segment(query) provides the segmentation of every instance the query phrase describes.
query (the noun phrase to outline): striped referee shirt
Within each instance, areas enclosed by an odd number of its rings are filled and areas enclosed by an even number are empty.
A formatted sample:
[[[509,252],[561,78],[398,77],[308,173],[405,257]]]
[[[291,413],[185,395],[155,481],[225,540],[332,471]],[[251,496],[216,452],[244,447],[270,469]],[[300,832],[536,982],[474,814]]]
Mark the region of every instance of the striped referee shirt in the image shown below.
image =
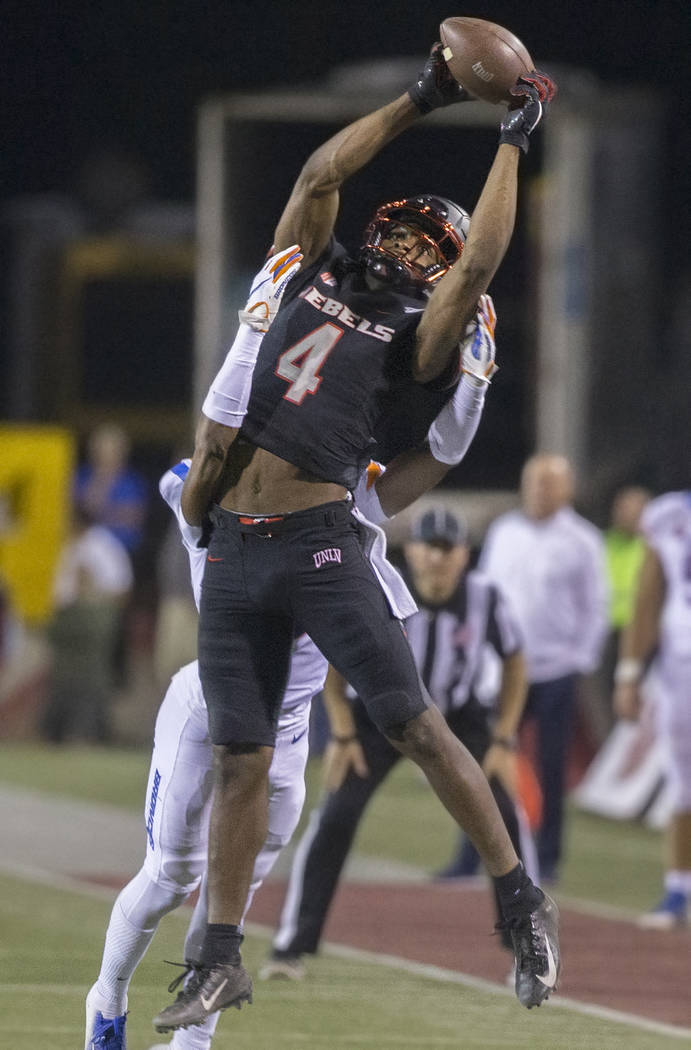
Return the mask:
[[[501,661],[522,647],[522,640],[519,627],[500,590],[481,571],[473,570],[464,574],[455,592],[446,603],[435,607],[425,603],[416,595],[420,609],[405,621],[407,634],[418,669],[431,697],[444,715],[465,705],[471,697],[488,707],[494,707],[500,683]]]

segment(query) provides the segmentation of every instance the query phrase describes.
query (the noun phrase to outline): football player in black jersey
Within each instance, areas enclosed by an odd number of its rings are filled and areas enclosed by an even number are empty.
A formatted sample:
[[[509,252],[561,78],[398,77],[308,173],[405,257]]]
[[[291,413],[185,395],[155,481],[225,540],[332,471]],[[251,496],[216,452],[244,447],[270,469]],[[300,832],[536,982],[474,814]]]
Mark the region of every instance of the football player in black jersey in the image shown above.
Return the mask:
[[[548,77],[534,70],[516,82],[514,103],[501,124],[498,149],[468,229],[467,216],[456,205],[430,195],[390,204],[373,218],[360,259],[352,259],[333,237],[341,185],[425,112],[469,97],[451,77],[437,45],[410,91],[331,137],[305,163],[274,233],[276,251],[298,243],[304,257],[300,273],[290,281],[276,316],[259,350],[243,426],[227,426],[223,410],[207,397],[182,498],[183,516],[194,526],[209,518],[211,530],[200,611],[199,665],[215,753],[215,788],[209,839],[209,920],[200,964],[176,1001],[153,1020],[160,1032],[200,1023],[209,1013],[251,1000],[251,982],[240,961],[241,920],[255,857],[266,837],[268,772],[294,632],[305,631],[361,697],[373,721],[401,752],[418,762],[447,809],[471,837],[495,883],[515,946],[518,998],[527,1007],[540,1004],[555,987],[559,968],[556,907],[527,877],[515,853],[482,771],[451,732],[424,690],[399,621],[394,618],[366,548],[366,537],[350,512],[350,491],[370,457],[374,427],[419,385],[444,380],[457,359],[458,344],[506,251],[514,226],[519,158],[555,89]]]

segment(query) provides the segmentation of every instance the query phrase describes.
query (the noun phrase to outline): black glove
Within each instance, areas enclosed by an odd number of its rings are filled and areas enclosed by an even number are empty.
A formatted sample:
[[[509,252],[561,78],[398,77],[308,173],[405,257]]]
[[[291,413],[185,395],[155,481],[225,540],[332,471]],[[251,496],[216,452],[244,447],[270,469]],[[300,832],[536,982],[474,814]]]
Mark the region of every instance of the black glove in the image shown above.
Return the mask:
[[[441,42],[433,46],[430,56],[416,82],[408,91],[410,98],[423,115],[433,110],[457,102],[469,100],[473,97],[453,78],[443,57]]]
[[[506,143],[520,147],[526,154],[529,146],[529,136],[543,116],[547,106],[556,93],[556,86],[552,80],[544,74],[534,70],[518,78],[516,85],[511,89],[511,93],[518,100],[513,105],[517,108],[510,108],[500,127],[500,144]]]

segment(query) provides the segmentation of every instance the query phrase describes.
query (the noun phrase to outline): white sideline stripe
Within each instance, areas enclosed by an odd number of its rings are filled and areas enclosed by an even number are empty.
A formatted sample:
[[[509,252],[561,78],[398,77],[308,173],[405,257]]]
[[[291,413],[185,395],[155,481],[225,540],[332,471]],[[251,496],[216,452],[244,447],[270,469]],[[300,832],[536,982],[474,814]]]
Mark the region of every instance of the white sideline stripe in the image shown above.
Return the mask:
[[[323,947],[325,954],[400,970],[418,976],[442,982],[453,983],[484,992],[512,997],[514,992],[504,985],[470,975],[429,964],[420,963],[400,957],[383,953],[376,953],[330,942],[324,942]],[[586,1003],[556,995],[550,997],[550,1003],[583,1014],[621,1023],[655,1033],[688,1040],[691,1035],[691,1029],[659,1022],[636,1015],[594,1004]],[[259,924],[245,923],[246,931],[259,936],[271,934],[271,928]]]
[[[408,865],[398,865],[391,861],[363,854],[359,854],[348,858],[342,881],[369,882],[406,882],[431,886],[429,870]],[[633,909],[611,904],[601,903],[560,893],[557,888],[556,894],[549,890],[559,905],[581,914],[616,921],[636,922],[641,913]],[[465,890],[485,892],[490,884],[489,880],[483,873],[468,879],[459,880],[459,885]],[[454,886],[454,880],[450,880],[445,884],[450,887]]]
[[[613,921],[621,921],[635,923],[641,915],[640,911],[615,905],[592,901],[557,893],[556,898],[559,906],[581,914]]]
[[[113,887],[97,885],[83,879],[52,872],[47,869],[0,859],[0,872],[10,876],[40,884],[44,884],[56,889],[73,892],[98,899],[113,900],[117,892]]]
[[[460,972],[383,953],[376,953],[326,941],[323,946],[324,954],[403,971],[415,976],[446,983],[451,983],[493,994],[513,997],[513,992],[503,985]],[[659,1022],[637,1015],[595,1004],[587,1003],[556,995],[550,998],[550,1003],[580,1014],[611,1021],[654,1033],[687,1040],[691,1037],[691,1029]],[[56,874],[44,869],[0,860],[0,871],[12,876],[47,885],[53,888],[99,899],[112,900],[114,890],[108,887],[96,886],[82,879]],[[262,924],[247,922],[244,927],[247,933],[271,940],[272,928]],[[184,917],[179,911],[171,913]]]

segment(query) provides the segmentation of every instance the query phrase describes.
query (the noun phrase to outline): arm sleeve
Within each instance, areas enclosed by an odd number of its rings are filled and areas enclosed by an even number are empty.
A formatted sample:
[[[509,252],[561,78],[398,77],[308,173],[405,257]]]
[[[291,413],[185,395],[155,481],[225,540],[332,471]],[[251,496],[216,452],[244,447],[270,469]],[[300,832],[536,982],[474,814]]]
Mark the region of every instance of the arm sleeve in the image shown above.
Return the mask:
[[[199,608],[202,582],[207,554],[206,547],[198,548],[198,542],[202,536],[202,527],[189,525],[183,515],[180,502],[183,485],[189,469],[191,460],[185,459],[166,472],[159,481],[159,491],[175,515],[183,543],[189,558],[192,587],[197,608]]]
[[[483,410],[486,386],[479,387],[469,382],[461,380],[452,398],[444,407],[432,423],[427,434],[430,450],[437,461],[449,465],[460,464],[470,446],[477,430]]]
[[[184,459],[163,474],[159,482],[159,492],[174,513],[180,531],[183,544],[189,552],[196,552],[203,532],[202,527],[190,525],[184,517],[181,507],[181,497],[183,485],[191,463],[191,459]]]
[[[244,324],[240,324],[236,337],[220,369],[212,383],[202,406],[202,413],[213,421],[229,427],[240,428],[246,414],[252,382],[253,373],[262,339],[262,333],[255,331]]]

